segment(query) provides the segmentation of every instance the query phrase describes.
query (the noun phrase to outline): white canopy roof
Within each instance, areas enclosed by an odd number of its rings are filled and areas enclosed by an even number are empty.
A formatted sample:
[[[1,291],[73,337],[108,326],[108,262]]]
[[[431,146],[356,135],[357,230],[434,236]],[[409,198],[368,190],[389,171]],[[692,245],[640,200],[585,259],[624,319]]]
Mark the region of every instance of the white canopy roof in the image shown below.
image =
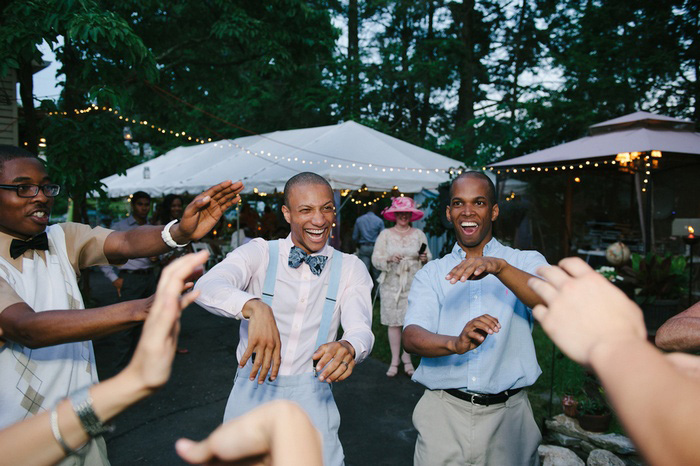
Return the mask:
[[[501,162],[491,164],[491,166],[515,166],[553,163],[613,156],[619,153],[630,152],[648,152],[654,150],[679,154],[700,155],[700,133],[693,131],[694,123],[646,112],[637,112],[588,127],[591,135],[566,143]]]
[[[328,179],[334,189],[356,189],[365,184],[371,191],[387,191],[396,185],[401,192],[419,192],[423,189],[435,189],[441,183],[449,179],[448,170],[463,165],[459,162],[400,140],[354,122],[349,121],[338,125],[275,132],[193,146],[177,148],[161,156],[131,168],[123,175],[113,175],[102,180],[110,197],[120,197],[141,190],[155,196],[172,193],[198,193],[225,179],[243,180],[246,193],[256,189],[260,192],[282,191],[287,179],[299,172],[312,171]]]

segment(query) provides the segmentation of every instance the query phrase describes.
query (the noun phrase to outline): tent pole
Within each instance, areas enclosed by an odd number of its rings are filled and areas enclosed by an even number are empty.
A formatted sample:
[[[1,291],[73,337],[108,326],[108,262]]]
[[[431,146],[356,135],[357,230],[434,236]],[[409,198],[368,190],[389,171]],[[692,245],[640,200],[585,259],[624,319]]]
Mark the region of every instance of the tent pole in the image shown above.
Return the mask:
[[[573,186],[572,174],[568,174],[566,178],[566,183],[564,205],[564,221],[565,219],[564,234],[562,240],[562,247],[563,257],[569,257],[571,253],[572,222],[572,208]]]
[[[637,197],[638,215],[639,215],[640,227],[642,235],[642,239],[645,253],[649,251],[647,234],[646,225],[646,219],[644,210],[644,202],[641,184],[641,174],[637,171],[634,176],[635,184],[635,189]]]

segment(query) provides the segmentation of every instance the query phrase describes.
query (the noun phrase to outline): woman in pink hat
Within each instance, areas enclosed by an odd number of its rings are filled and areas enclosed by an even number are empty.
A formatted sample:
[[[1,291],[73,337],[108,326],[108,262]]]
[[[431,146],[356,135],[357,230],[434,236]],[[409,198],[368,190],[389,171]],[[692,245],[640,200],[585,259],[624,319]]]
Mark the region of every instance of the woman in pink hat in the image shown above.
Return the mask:
[[[373,266],[382,272],[378,279],[381,303],[381,324],[388,326],[388,336],[392,357],[390,366],[386,375],[393,378],[398,372],[400,360],[403,364],[404,372],[410,376],[415,372],[409,354],[404,351],[400,359],[401,347],[401,334],[404,318],[407,308],[407,297],[415,274],[432,256],[427,246],[427,238],[421,230],[412,227],[409,223],[421,219],[425,214],[416,208],[414,199],[406,197],[393,197],[391,206],[381,212],[385,219],[396,223],[393,227],[382,231],[377,238],[372,257]]]

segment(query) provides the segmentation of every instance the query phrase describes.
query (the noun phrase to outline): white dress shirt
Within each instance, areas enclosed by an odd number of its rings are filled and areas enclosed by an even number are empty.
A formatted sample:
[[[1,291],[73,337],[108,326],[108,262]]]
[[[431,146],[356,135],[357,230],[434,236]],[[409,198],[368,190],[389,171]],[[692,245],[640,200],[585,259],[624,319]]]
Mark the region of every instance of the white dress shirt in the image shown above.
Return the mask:
[[[330,260],[333,255],[342,253],[327,245],[315,255],[325,255],[329,257],[329,261],[320,276],[314,276],[305,261],[296,270],[288,266],[288,258],[293,242],[289,236],[279,242],[279,252],[277,278],[272,306],[281,341],[281,360],[280,375],[291,375],[309,373],[312,369],[311,357],[316,349],[315,344],[320,323],[325,299],[327,278],[330,273]],[[241,314],[244,304],[251,299],[260,298],[269,261],[269,250],[267,241],[258,238],[232,251],[227,257],[198,280],[195,289],[201,292],[197,302],[210,312],[221,316],[242,319],[240,330],[240,342],[237,349],[237,357],[239,361],[248,346],[248,323]],[[372,282],[364,264],[354,255],[344,254],[342,269],[336,303],[327,341],[334,341],[340,323],[344,332],[342,338],[350,343],[355,350],[357,364],[367,357],[373,346],[371,294]]]

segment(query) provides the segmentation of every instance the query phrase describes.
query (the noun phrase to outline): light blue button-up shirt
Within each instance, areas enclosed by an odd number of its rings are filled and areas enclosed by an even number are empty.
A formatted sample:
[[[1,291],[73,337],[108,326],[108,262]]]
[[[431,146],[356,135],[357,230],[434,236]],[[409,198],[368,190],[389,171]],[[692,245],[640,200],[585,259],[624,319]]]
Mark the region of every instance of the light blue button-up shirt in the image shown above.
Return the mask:
[[[501,326],[500,332],[488,336],[479,347],[462,355],[455,354],[441,357],[423,357],[412,379],[430,389],[461,389],[480,393],[495,394],[505,390],[531,386],[542,372],[537,362],[532,335],[533,318],[531,311],[495,276],[489,275],[480,280],[471,280],[452,284],[444,277],[466,257],[465,251],[456,243],[451,253],[440,259],[428,263],[416,274],[408,297],[408,308],[403,327],[417,325],[433,333],[455,336],[459,335],[468,321],[486,313],[498,319]],[[545,258],[537,251],[522,251],[504,246],[493,237],[484,247],[483,255],[503,259],[516,268],[534,275],[537,268],[548,264]]]

